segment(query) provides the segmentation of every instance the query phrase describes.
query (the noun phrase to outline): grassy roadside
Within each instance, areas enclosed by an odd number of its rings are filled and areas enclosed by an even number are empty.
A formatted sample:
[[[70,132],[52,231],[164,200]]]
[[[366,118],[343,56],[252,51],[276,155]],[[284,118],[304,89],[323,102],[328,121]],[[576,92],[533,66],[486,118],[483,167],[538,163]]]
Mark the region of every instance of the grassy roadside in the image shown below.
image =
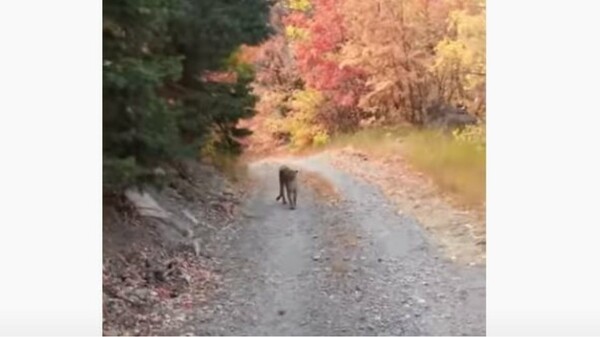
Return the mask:
[[[469,207],[479,208],[485,205],[486,186],[485,182],[486,170],[485,130],[482,126],[467,129],[463,134],[445,135],[437,132],[418,130],[410,126],[385,127],[364,129],[351,134],[333,135],[325,145],[300,147],[292,145],[280,146],[274,144],[269,134],[262,128],[254,125],[254,129],[258,129],[248,142],[254,145],[250,151],[246,151],[242,157],[241,162],[245,162],[267,156],[284,156],[288,155],[297,156],[307,155],[329,149],[337,149],[350,146],[363,151],[373,156],[384,158],[402,157],[414,168],[429,177],[440,190],[453,196],[459,203]],[[229,158],[216,158],[228,174],[237,177],[245,175],[242,168]]]
[[[468,206],[480,206],[485,205],[486,186],[485,182],[486,170],[485,132],[483,127],[468,129],[461,134],[445,135],[438,132],[416,130],[405,127],[399,128],[372,129],[360,131],[354,134],[336,136],[328,146],[335,147],[353,146],[375,156],[387,157],[399,155],[404,156],[413,167],[430,177],[441,190],[455,196],[459,202]]]

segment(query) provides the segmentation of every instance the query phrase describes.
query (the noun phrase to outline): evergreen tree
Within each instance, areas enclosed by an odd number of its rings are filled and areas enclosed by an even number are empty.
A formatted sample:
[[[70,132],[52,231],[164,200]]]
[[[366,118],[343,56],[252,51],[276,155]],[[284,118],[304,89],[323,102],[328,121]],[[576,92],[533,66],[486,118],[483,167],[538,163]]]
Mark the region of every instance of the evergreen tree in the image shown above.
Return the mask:
[[[252,116],[256,99],[248,88],[253,76],[252,68],[238,61],[237,52],[240,45],[260,43],[269,33],[268,20],[269,3],[265,0],[246,1],[242,0],[104,0],[103,13],[103,129],[104,188],[118,191],[130,185],[147,183],[153,180],[152,172],[155,167],[188,156],[197,154],[199,147],[215,137],[219,150],[239,152],[239,144],[234,140],[249,133],[234,127],[239,119]],[[233,74],[233,80],[223,81],[207,75],[213,72]]]

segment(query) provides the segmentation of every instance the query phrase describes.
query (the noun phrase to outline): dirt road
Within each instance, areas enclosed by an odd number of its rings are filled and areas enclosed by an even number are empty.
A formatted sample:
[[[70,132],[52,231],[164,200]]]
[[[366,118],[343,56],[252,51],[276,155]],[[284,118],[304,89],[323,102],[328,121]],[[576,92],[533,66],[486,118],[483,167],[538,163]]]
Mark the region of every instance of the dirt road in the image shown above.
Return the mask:
[[[427,239],[421,227],[414,219],[398,213],[386,200],[379,190],[337,170],[330,165],[324,154],[285,162],[300,168],[300,176],[312,171],[322,177],[322,184],[331,184],[338,195],[337,202],[329,202],[317,193],[321,183],[300,187],[297,210],[292,211],[274,200],[278,193],[277,176],[277,163],[266,161],[256,162],[249,168],[256,187],[244,205],[244,215],[236,231],[228,232],[212,250],[214,257],[222,260],[223,287],[213,301],[186,319],[185,330],[175,333],[203,335],[485,335],[485,266],[460,267],[447,259]]]

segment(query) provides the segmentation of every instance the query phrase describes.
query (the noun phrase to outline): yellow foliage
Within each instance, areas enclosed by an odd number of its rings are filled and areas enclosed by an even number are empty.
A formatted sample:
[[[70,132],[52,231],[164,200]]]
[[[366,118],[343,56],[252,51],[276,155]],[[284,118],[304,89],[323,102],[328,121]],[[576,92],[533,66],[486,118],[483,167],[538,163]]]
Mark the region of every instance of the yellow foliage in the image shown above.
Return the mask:
[[[288,0],[287,7],[293,10],[294,10],[306,12],[312,8],[312,3],[308,0]]]
[[[486,142],[486,138],[485,125],[470,125],[461,130],[454,130],[453,135],[454,139],[460,142],[466,142],[475,144],[479,146],[480,148],[485,147]]]
[[[266,91],[261,94],[260,99],[257,104],[256,109],[259,111],[267,112],[271,113],[276,111],[278,106],[281,106],[285,100],[286,96],[285,93],[274,91]]]
[[[449,71],[461,66],[465,68],[472,62],[472,52],[468,50],[464,43],[459,41],[446,38],[439,42],[435,49],[437,57],[433,66],[435,70]]]
[[[431,70],[438,73],[442,78],[444,74],[451,75],[457,75],[459,79],[459,84],[465,90],[470,90],[485,82],[485,74],[486,70],[485,63],[486,44],[485,29],[485,8],[480,13],[473,15],[464,10],[457,10],[453,11],[449,14],[449,18],[451,25],[456,31],[456,36],[453,38],[445,38],[438,43],[436,47],[436,57]]]
[[[308,89],[304,90],[297,91],[293,94],[291,104],[293,110],[298,112],[294,115],[299,116],[295,118],[313,119],[320,105],[323,103],[324,99],[323,95],[317,90]]]
[[[313,134],[316,132],[315,128],[309,125],[297,125],[293,129],[291,138],[292,142],[292,145],[300,148],[304,148],[312,145],[313,138]]]
[[[265,122],[265,126],[268,131],[272,134],[279,132],[283,132],[287,131],[285,120],[286,119],[280,118],[268,118]]]
[[[285,27],[285,33],[286,37],[292,40],[303,40],[307,38],[308,36],[308,31],[305,29],[290,25],[289,25]]]
[[[328,142],[329,144],[330,139],[329,135],[325,132],[324,131],[320,131],[315,135],[313,137],[313,142],[312,140],[313,145],[318,146],[322,146],[327,144]]]
[[[286,131],[290,133],[292,145],[300,148],[315,145],[323,145],[328,141],[329,137],[325,129],[316,120],[316,116],[319,108],[324,101],[324,96],[318,91],[309,89],[295,92],[291,99],[291,106],[292,112],[290,116],[284,120]]]
[[[323,95],[319,92],[315,90],[302,90],[294,93],[291,98],[289,104],[291,110],[287,117],[282,117],[276,114],[273,114],[265,120],[265,127],[268,132],[272,134],[281,133],[289,133],[292,146],[300,148],[312,146],[321,146],[329,143],[330,137],[324,127],[320,125],[316,119],[318,110],[324,101]]]

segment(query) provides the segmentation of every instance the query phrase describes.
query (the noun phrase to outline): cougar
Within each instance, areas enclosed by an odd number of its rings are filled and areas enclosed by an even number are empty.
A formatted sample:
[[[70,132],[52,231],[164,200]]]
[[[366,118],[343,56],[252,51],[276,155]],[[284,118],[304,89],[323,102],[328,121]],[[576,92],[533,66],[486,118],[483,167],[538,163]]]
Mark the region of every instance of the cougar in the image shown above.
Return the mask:
[[[280,190],[279,194],[276,199],[277,202],[279,199],[283,199],[283,204],[286,204],[286,198],[284,194],[284,185],[286,190],[291,210],[295,209],[296,205],[297,197],[297,189],[298,189],[296,177],[298,173],[298,170],[293,170],[286,166],[287,165],[282,165],[279,169],[279,180]]]

